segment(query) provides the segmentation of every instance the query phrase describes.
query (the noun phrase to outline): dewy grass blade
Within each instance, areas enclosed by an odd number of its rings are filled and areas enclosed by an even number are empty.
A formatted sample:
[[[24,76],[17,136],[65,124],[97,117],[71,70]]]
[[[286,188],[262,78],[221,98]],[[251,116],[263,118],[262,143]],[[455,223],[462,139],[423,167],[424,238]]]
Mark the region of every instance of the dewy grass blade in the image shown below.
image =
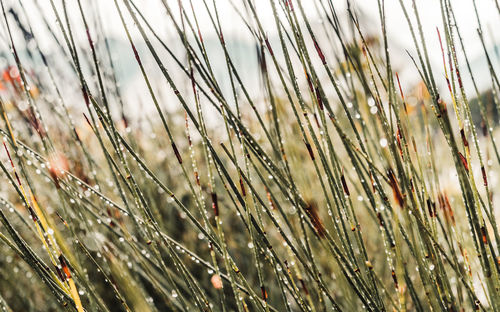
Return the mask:
[[[500,311],[500,243],[497,188],[500,159],[497,145],[500,83],[498,77],[496,33],[486,34],[487,28],[499,26],[486,18],[500,11],[497,1],[471,3],[473,26],[461,13],[462,3],[443,0],[431,4],[408,1],[389,0],[336,2],[329,0],[202,0],[118,0],[108,3],[95,0],[51,0],[47,8],[38,0],[1,0],[3,26],[0,30],[0,132],[4,147],[0,159],[0,224],[0,308],[4,311],[288,311]],[[391,27],[398,18],[408,27]]]

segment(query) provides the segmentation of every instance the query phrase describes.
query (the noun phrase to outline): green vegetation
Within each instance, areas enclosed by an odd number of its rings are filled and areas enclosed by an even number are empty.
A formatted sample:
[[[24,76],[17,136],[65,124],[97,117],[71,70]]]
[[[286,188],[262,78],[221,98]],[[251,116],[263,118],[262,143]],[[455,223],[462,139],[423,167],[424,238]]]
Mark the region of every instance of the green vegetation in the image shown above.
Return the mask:
[[[20,1],[11,7],[2,0],[1,50],[7,61],[0,83],[2,149],[0,153],[1,182],[0,205],[0,307],[2,311],[166,311],[500,311],[500,244],[497,193],[500,156],[494,137],[497,131],[500,83],[494,66],[499,60],[488,51],[480,22],[476,44],[482,47],[491,79],[491,91],[483,97],[474,77],[451,0],[439,0],[442,19],[430,46],[420,24],[424,14],[414,0],[398,0],[408,28],[399,30],[414,40],[414,53],[400,56],[419,79],[417,85],[406,86],[395,71],[386,28],[386,2],[378,0],[378,21],[368,34],[352,2],[340,13],[334,0],[316,0],[306,9],[314,8],[322,21],[313,23],[301,0],[234,0],[234,23],[242,24],[258,49],[246,52],[257,57],[258,87],[247,84],[248,72],[239,66],[246,61],[232,54],[217,0],[157,1],[175,39],[164,40],[154,22],[144,16],[138,0],[114,0],[114,12],[100,12],[92,1],[68,0]],[[127,86],[143,91],[139,100],[124,97],[113,53],[132,54],[140,79]],[[129,50],[114,51],[102,22],[113,13]],[[207,53],[206,33],[217,33],[218,54]],[[264,2],[273,13],[273,28],[259,16]],[[442,67],[431,66],[429,50],[442,52]],[[208,15],[209,25],[199,25],[200,14]],[[69,2],[77,15],[79,20],[69,18]]]

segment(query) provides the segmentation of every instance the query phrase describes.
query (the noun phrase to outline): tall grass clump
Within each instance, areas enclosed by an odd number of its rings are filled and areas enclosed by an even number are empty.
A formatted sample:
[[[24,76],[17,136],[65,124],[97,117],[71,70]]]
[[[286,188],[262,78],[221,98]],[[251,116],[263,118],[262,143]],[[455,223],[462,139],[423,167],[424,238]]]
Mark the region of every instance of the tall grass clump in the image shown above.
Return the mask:
[[[498,37],[483,21],[475,0],[470,0],[473,23],[463,23],[455,13],[456,1],[374,0],[369,1],[295,0],[107,0],[1,0],[0,53],[0,130],[3,140],[0,153],[0,311],[234,311],[500,311],[500,241],[498,221],[500,158],[497,144],[500,103],[499,53],[490,47]],[[414,45],[398,49],[387,25],[390,18],[404,19],[405,26],[395,31]],[[432,37],[422,29],[431,8],[439,12]],[[468,52],[473,45],[487,68],[479,74]],[[386,15],[388,6],[397,6],[397,17]],[[490,3],[500,18],[498,0],[482,0]],[[376,12],[363,13],[368,3]]]

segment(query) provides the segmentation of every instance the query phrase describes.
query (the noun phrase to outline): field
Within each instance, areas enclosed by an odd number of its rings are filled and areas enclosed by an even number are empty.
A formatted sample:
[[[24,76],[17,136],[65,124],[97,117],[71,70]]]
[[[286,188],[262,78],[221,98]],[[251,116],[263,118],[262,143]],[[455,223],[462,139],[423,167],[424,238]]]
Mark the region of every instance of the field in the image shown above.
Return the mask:
[[[330,0],[107,0],[1,0],[0,51],[0,131],[3,141],[0,151],[0,311],[288,311],[500,311],[500,276],[499,193],[500,155],[498,150],[500,99],[498,35],[482,18],[483,11],[470,0],[472,24],[463,22],[455,12],[456,1],[375,0],[338,2]],[[431,1],[438,17],[431,36],[424,29]],[[385,13],[394,6],[405,27],[387,29],[392,17]],[[498,0],[485,0],[496,18],[500,17]],[[391,36],[394,32],[412,44],[403,47]],[[473,59],[467,51],[478,50]]]

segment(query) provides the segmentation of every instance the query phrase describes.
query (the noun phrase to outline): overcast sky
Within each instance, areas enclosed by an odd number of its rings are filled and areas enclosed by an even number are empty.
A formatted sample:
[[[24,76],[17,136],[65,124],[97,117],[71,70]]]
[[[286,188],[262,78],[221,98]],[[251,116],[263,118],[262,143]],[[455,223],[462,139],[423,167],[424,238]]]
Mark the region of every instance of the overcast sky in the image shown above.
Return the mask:
[[[490,81],[480,81],[485,75],[480,74],[487,69],[477,33],[478,24],[473,7],[473,0],[451,0],[462,35],[465,39],[467,52],[473,64],[479,85],[484,89],[489,87]],[[385,0],[386,13],[391,56],[398,62],[404,64],[411,61],[404,50],[414,51],[413,44],[409,29],[398,0]],[[441,14],[439,0],[417,0],[419,12],[431,61],[438,70],[442,68],[441,54],[436,27],[442,28]],[[103,18],[106,35],[126,42],[126,37],[113,0],[82,0],[83,8],[90,13],[96,6]],[[160,0],[133,0],[161,36],[172,39],[171,43],[176,43],[178,39],[168,21],[165,10]],[[228,0],[215,0],[226,39],[251,40],[245,27]],[[495,5],[495,0],[475,0],[477,5],[487,44],[491,48],[500,39],[496,30],[500,28],[500,14]],[[364,31],[380,31],[380,22],[378,14],[378,0],[350,0],[367,18],[361,23]],[[189,12],[192,1],[205,38],[214,34],[202,0],[180,0]],[[274,19],[269,4],[269,0],[254,0],[265,30],[272,36],[275,31]],[[26,8],[35,8],[30,3],[38,1],[46,17],[56,31],[55,17],[48,0],[22,0]],[[40,20],[40,13],[33,9],[27,12],[35,28],[35,36],[40,39],[48,35]],[[76,0],[66,0],[72,24],[81,24],[81,19]],[[302,0],[302,4],[311,20],[320,20],[311,0]],[[411,66],[403,66],[405,70],[401,75],[403,80],[408,77],[417,77],[416,70]],[[339,15],[345,14],[345,0],[332,0]],[[39,40],[46,50],[55,48],[51,40]],[[86,38],[81,26],[73,28],[80,30],[76,34],[85,43]],[[174,10],[178,10],[178,0],[166,0]],[[413,14],[410,0],[403,0],[412,18]],[[143,41],[134,27],[130,27],[138,43]],[[128,58],[132,57],[130,49],[114,52],[120,54],[128,53]],[[18,6],[18,0],[7,0],[11,5]],[[241,6],[244,0],[230,0]],[[133,60],[124,64],[135,68]],[[133,25],[129,16],[125,13],[129,25]],[[465,76],[466,87],[470,88],[471,84],[467,84],[467,74]],[[60,9],[60,0],[54,0]],[[499,64],[499,60],[495,58],[495,64]],[[210,6],[213,0],[207,0]],[[95,34],[95,30],[91,28],[91,33]],[[325,3],[329,0],[321,0]],[[117,1],[122,4],[122,0]]]
[[[390,33],[403,45],[412,45],[407,26],[398,0],[386,0],[386,13]],[[473,9],[473,0],[451,0],[461,29],[466,39],[476,36],[477,21]],[[441,25],[441,14],[438,0],[418,0],[417,3],[426,35],[429,40],[436,36],[435,27]],[[226,33],[238,35],[244,30],[244,26],[238,18],[228,0],[217,0],[216,2],[223,26]],[[114,4],[113,0],[96,1],[82,0],[83,5],[88,8],[90,3],[97,4],[105,19],[105,23],[108,30],[119,35],[124,35]],[[165,10],[161,4],[161,0],[134,0],[142,12],[152,20],[155,27],[161,29],[166,25]],[[495,0],[475,0],[484,27],[490,26],[493,30],[500,26],[500,14],[495,6]],[[260,18],[268,31],[272,31],[275,27],[272,12],[269,8],[269,0],[259,0],[255,1]],[[377,0],[352,0],[350,1],[378,23],[378,9]],[[204,9],[202,0],[191,0],[196,9],[201,26],[210,26],[210,21]],[[317,16],[312,1],[302,0],[302,4],[312,19]],[[77,19],[79,14],[76,7],[76,0],[66,0],[71,15],[72,12]],[[345,0],[332,0],[338,13],[345,12]],[[44,6],[47,16],[53,16],[48,0],[36,0]],[[177,9],[177,0],[167,0],[173,9]],[[180,0],[188,11],[190,0]],[[411,11],[411,0],[403,0],[407,8]],[[244,0],[233,0],[238,6]],[[18,0],[9,0],[13,3]],[[33,0],[23,0],[28,2]]]
[[[483,50],[478,40],[477,29],[478,25],[473,6],[473,0],[451,0],[462,35],[467,45],[467,51],[472,59],[478,57]],[[436,27],[442,28],[441,14],[439,0],[418,0],[417,3],[426,39],[432,59],[436,62],[440,62],[441,54],[437,37]],[[389,36],[395,47],[403,49],[413,50],[413,43],[409,29],[398,0],[386,0],[385,4]],[[500,14],[495,6],[495,0],[474,0],[476,3],[488,46],[493,46],[493,39],[497,45],[499,37],[496,30],[500,28]],[[246,33],[243,23],[239,20],[228,0],[217,0],[216,4],[219,11],[223,28],[226,36],[234,35],[243,38],[242,34]],[[155,21],[154,25],[159,29],[163,29],[164,34],[168,35],[168,28],[165,23],[165,12],[161,5],[159,0],[136,0],[145,14]],[[108,12],[106,22],[108,29],[119,36],[123,36],[123,30],[117,18],[113,0],[98,2],[102,12]],[[377,0],[350,0],[355,5],[375,23],[373,29],[380,29],[379,22]],[[260,19],[269,33],[273,33],[275,28],[273,16],[267,0],[255,0]],[[202,0],[192,0],[193,4],[197,10],[198,17],[201,25],[205,25],[204,32],[211,28],[208,16],[205,12]],[[302,4],[312,19],[318,18],[312,1],[302,0]],[[332,0],[339,14],[345,12],[345,0]],[[412,17],[411,0],[403,0]],[[167,0],[173,8],[177,8],[177,0]],[[181,0],[185,6],[189,6],[189,0]],[[233,0],[236,4],[241,4],[243,0]],[[365,28],[371,27],[365,24]]]

